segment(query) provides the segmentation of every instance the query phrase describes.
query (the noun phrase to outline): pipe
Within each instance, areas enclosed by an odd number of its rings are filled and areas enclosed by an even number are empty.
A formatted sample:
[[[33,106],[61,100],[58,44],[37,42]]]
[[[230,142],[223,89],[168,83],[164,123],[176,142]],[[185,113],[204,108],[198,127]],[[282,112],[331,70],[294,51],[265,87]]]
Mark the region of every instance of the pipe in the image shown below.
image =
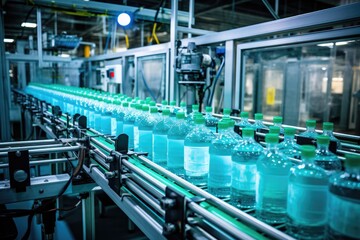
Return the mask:
[[[79,146],[72,146],[68,147],[61,147],[53,148],[37,149],[29,150],[29,155],[46,154],[53,153],[57,153],[71,151],[76,151],[80,150],[81,147]],[[0,152],[0,157],[7,157],[8,155],[8,153],[6,152]]]
[[[48,148],[61,147],[64,145],[62,144],[53,144],[51,145],[47,145],[31,146],[14,147],[12,148],[13,147],[4,148],[0,148],[0,152],[4,152],[17,151],[28,150],[33,149]]]
[[[14,146],[31,145],[45,144],[58,143],[58,141],[54,139],[49,139],[47,140],[40,140],[24,141],[10,142],[6,142],[0,143],[0,148]]]
[[[43,160],[31,161],[29,162],[30,166],[41,165],[49,164],[54,163],[58,163],[70,161],[75,161],[79,159],[74,157],[72,158],[65,158],[51,159]],[[0,168],[5,168],[9,167],[9,164],[7,163],[3,164],[0,164]]]

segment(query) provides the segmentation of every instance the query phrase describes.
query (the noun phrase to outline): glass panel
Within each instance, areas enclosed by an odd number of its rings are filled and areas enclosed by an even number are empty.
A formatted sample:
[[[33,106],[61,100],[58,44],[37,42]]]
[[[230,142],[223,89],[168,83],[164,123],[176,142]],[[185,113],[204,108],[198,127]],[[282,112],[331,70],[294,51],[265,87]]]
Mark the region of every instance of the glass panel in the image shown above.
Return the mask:
[[[145,99],[147,97],[151,97],[154,101],[159,102],[165,98],[165,93],[166,71],[166,54],[159,54],[153,56],[139,57],[137,61],[137,77],[138,95],[141,99]]]
[[[359,105],[360,91],[360,41],[356,39],[332,42],[310,43],[300,45],[296,45],[247,50],[243,51],[243,58],[245,63],[244,80],[244,89],[243,110],[250,112],[251,117],[256,112],[263,112],[265,120],[271,121],[273,116],[279,115],[284,117],[284,124],[304,126],[307,119],[316,119],[320,130],[322,122],[327,121],[334,122],[336,131],[354,132],[360,128],[360,109]]]

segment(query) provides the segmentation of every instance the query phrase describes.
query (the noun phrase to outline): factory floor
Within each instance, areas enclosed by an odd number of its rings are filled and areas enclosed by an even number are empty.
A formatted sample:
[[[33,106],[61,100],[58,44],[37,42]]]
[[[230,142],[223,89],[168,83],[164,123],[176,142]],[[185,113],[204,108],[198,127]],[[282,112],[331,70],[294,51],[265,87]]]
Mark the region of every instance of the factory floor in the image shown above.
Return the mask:
[[[149,239],[136,227],[131,231],[128,230],[128,217],[115,205],[111,203],[111,199],[104,204],[104,211],[101,217],[100,215],[98,197],[95,206],[95,233],[96,239],[105,239],[109,240],[114,239],[121,239],[138,240]],[[82,208],[81,203],[77,208],[67,212],[63,212],[61,218],[56,221],[55,235],[55,239],[65,239],[69,240],[74,239],[83,239],[82,218]],[[17,228],[18,234],[16,239],[21,239],[26,230],[27,224],[27,218],[21,217],[23,218],[16,218],[15,221]],[[41,226],[36,223],[36,218],[34,217],[29,240],[30,239],[41,239]],[[74,206],[78,200],[78,199],[74,197],[64,196],[63,199],[64,208],[68,208]],[[21,203],[10,204],[6,207],[9,208],[31,209],[32,202],[23,202]]]

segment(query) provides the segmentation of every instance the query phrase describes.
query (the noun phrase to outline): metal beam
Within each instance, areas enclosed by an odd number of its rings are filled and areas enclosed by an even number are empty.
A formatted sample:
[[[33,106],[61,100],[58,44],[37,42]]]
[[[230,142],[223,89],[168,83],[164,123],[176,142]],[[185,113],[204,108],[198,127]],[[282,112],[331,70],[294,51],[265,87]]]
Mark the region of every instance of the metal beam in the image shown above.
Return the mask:
[[[43,60],[42,43],[42,24],[41,13],[41,9],[39,8],[37,8],[37,49],[39,65],[39,68],[42,68],[43,64]]]
[[[34,0],[34,3],[38,5],[42,5],[50,7],[58,7],[82,11],[86,11],[103,14],[111,15],[115,16],[124,11],[130,12],[134,12],[139,10],[136,14],[136,18],[142,20],[153,21],[157,10],[145,9],[140,9],[136,7],[126,6],[126,5],[103,3],[94,1],[88,2],[81,0]],[[160,12],[157,20],[160,22],[170,22],[171,18],[171,10],[164,8]],[[178,21],[182,23],[188,23],[189,13],[182,11],[178,11]]]
[[[175,100],[175,89],[176,85],[175,81],[176,73],[175,75],[176,65],[176,50],[177,52],[176,43],[177,38],[178,18],[178,0],[172,0],[171,3],[171,13],[170,36],[170,77],[169,82],[170,90],[169,94],[170,100]]]
[[[277,13],[278,12],[275,12],[270,3],[266,0],[262,0],[262,1],[271,14],[275,19],[280,19],[280,18]]]
[[[360,18],[360,3],[353,3],[355,4],[350,4],[332,8],[291,17],[244,27],[216,33],[210,34],[189,39],[183,39],[182,42],[185,46],[189,42],[194,42],[198,45],[210,44],[222,42],[229,40],[251,38],[262,36],[273,35],[291,31],[298,31],[304,29],[334,25],[336,23],[348,21],[349,22]]]
[[[178,26],[178,28],[177,26],[178,32],[188,33],[198,35],[204,35],[212,33],[213,33],[215,32],[201,29],[190,28]]]

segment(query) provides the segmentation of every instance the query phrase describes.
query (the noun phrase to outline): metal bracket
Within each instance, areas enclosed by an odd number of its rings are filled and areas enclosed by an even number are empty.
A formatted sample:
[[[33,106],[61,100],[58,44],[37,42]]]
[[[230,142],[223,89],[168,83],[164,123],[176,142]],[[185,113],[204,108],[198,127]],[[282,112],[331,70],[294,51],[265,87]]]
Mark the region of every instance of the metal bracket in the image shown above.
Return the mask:
[[[176,240],[179,239],[185,239],[186,231],[185,232],[186,212],[186,199],[185,195],[181,194],[171,187],[167,186],[165,190],[165,197],[161,201],[161,206],[164,211],[165,209],[165,223],[163,227],[163,235],[168,239]]]
[[[16,192],[25,192],[27,186],[30,186],[30,174],[29,153],[28,149],[23,151],[18,151],[8,152],[10,183],[10,188],[15,188]]]

